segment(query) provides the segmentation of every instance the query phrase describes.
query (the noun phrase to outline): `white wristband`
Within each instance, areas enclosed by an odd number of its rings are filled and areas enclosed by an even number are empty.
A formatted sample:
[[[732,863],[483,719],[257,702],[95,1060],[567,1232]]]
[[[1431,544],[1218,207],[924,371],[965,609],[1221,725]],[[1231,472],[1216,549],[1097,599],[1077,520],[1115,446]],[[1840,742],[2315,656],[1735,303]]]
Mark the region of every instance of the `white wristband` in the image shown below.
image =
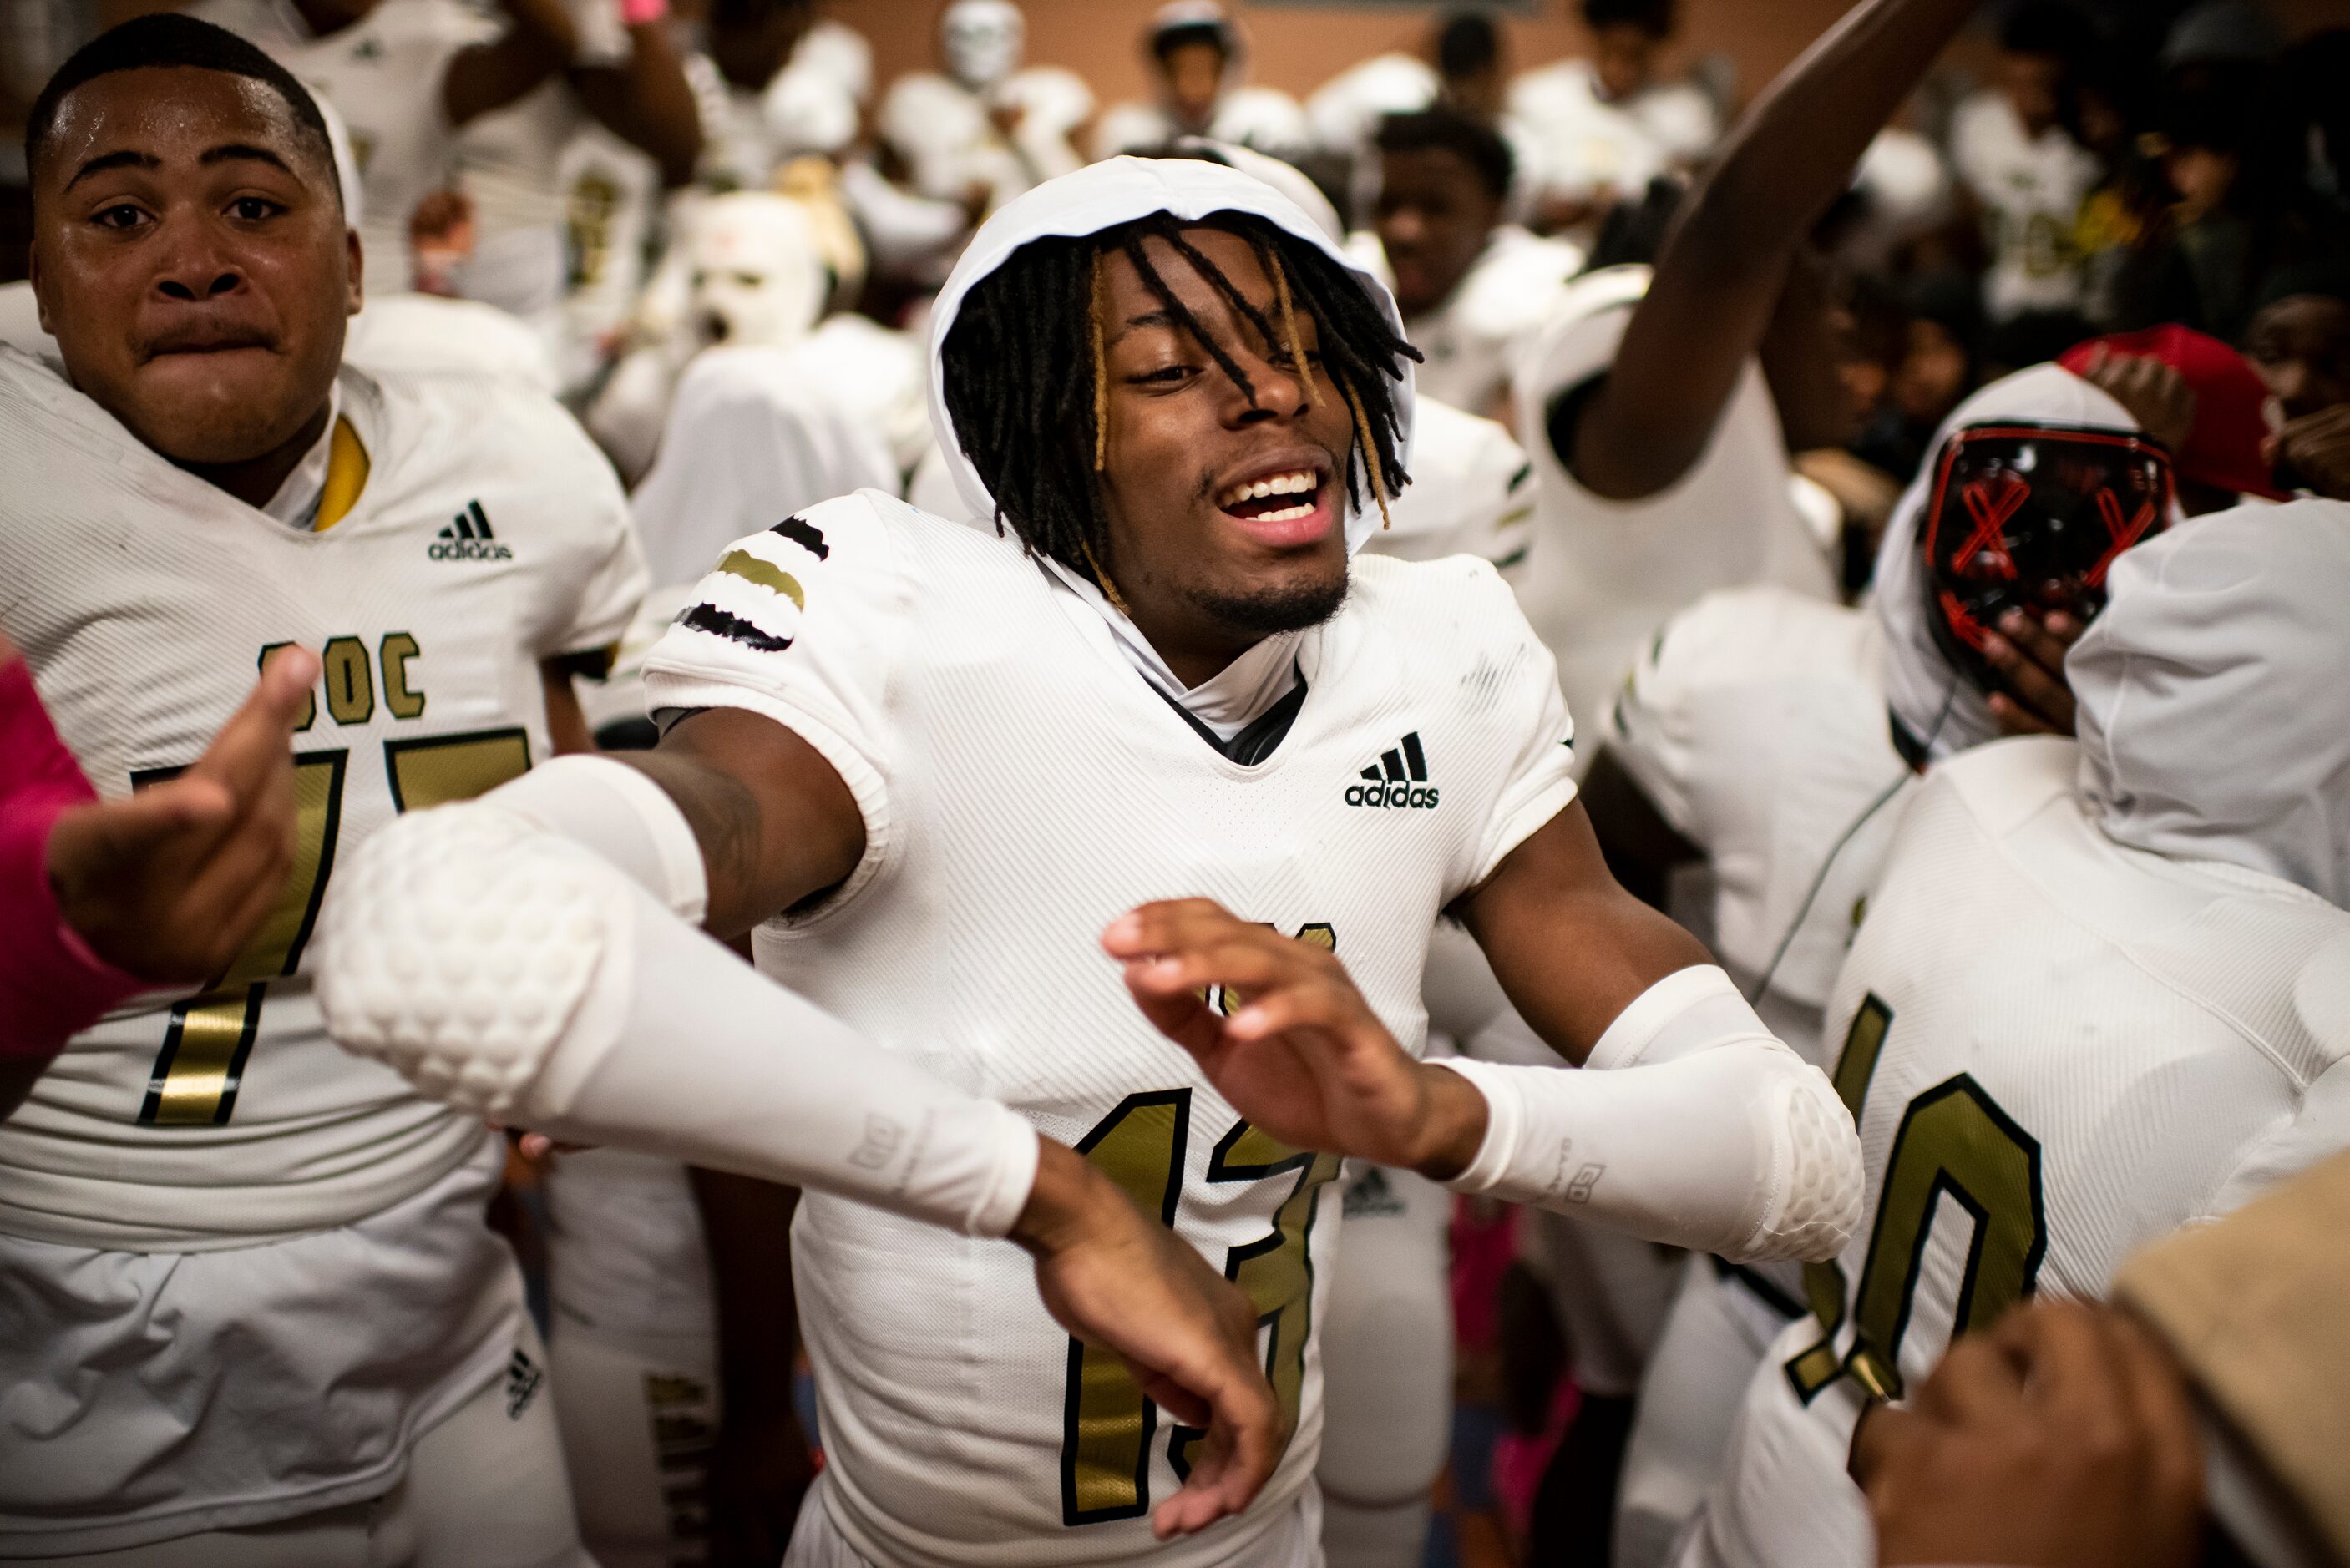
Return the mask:
[[[1436,1064],[1470,1080],[1488,1104],[1488,1131],[1476,1155],[1452,1188],[1575,1213],[1648,1239],[1711,1252],[1742,1262],[1783,1258],[1825,1259],[1842,1250],[1860,1215],[1862,1179],[1857,1135],[1826,1078],[1774,1039],[1719,968],[1704,965],[1670,975],[1634,1002],[1604,1035],[1584,1071],[1450,1059]]]
[[[601,754],[557,757],[482,797],[598,855],[642,887],[687,923],[699,926],[707,912],[707,876],[700,843],[679,806],[662,787],[639,770]]]
[[[324,914],[317,994],[332,1036],[348,1050],[387,1062],[426,1096],[491,1118],[577,1141],[626,1147],[715,1168],[835,1192],[972,1235],[1003,1236],[1017,1220],[1033,1188],[1040,1150],[1035,1131],[1012,1110],[953,1088],[770,981],[659,906],[647,891],[583,848],[485,801],[407,815],[372,836],[337,878]]]

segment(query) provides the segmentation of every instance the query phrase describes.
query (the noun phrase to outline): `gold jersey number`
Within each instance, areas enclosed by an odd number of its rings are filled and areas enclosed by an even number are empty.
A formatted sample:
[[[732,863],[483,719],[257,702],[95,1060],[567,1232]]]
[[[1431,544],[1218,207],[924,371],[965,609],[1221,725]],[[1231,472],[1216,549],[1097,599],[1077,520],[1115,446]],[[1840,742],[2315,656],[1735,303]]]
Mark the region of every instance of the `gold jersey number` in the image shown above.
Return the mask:
[[[1306,1348],[1311,1337],[1314,1275],[1309,1247],[1320,1190],[1340,1173],[1338,1158],[1291,1149],[1243,1120],[1237,1123],[1212,1151],[1203,1180],[1211,1186],[1285,1180],[1289,1185],[1264,1235],[1227,1250],[1223,1272],[1250,1297],[1265,1340],[1265,1371],[1293,1432],[1300,1412]],[[1060,1474],[1065,1524],[1076,1526],[1143,1516],[1150,1507],[1149,1474],[1159,1414],[1118,1356],[1072,1337],[1068,1345]],[[1189,1142],[1192,1091],[1187,1088],[1129,1095],[1076,1146],[1140,1208],[1175,1228]],[[1170,1434],[1167,1454],[1178,1478],[1188,1476],[1192,1448],[1206,1434],[1178,1425]],[[1299,932],[1299,940],[1335,949],[1331,927],[1317,924]],[[1239,999],[1216,995],[1210,1003],[1229,1013]]]
[[[1952,1315],[1952,1337],[1986,1326],[2033,1291],[2047,1243],[2040,1144],[1964,1072],[1918,1094],[1907,1106],[1890,1148],[1875,1223],[1857,1289],[1850,1293],[1851,1345],[1841,1355],[1835,1346],[1847,1320],[1847,1278],[1836,1262],[1805,1265],[1805,1295],[1824,1331],[1820,1340],[1787,1363],[1784,1371],[1799,1397],[1807,1404],[1832,1382],[1850,1376],[1871,1398],[1899,1398],[1904,1387],[1898,1364],[1937,1213],[1947,1197],[1971,1218],[1972,1228]],[[1894,1017],[1889,1006],[1871,993],[1856,1015],[1835,1075],[1835,1087],[1856,1124]]]

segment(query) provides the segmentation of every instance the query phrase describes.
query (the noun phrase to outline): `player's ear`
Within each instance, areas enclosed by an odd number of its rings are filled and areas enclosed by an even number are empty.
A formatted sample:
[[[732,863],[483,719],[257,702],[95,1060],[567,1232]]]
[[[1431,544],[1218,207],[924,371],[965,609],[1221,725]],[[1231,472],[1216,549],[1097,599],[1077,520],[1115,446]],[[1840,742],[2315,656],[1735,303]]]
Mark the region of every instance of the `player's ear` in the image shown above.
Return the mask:
[[[347,224],[344,235],[347,254],[347,316],[357,316],[364,306],[363,272],[364,252],[358,231]]]
[[[57,336],[43,286],[43,270],[39,254],[40,247],[37,241],[27,249],[28,263],[27,280],[34,293],[38,322],[42,330],[52,337]]]

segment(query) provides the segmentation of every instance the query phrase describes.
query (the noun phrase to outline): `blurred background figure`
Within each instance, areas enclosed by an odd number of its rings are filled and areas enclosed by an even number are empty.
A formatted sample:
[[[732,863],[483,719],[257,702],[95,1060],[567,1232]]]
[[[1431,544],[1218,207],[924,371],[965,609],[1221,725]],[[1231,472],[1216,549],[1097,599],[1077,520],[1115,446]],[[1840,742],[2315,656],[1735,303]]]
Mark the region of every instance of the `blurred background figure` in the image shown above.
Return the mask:
[[[1143,43],[1159,89],[1156,101],[1118,103],[1103,114],[1093,142],[1097,158],[1156,149],[1187,135],[1240,145],[1294,163],[1308,153],[1310,136],[1302,109],[1287,93],[1246,83],[1247,47],[1239,23],[1218,0],[1172,0],[1155,14]]]
[[[1046,179],[1073,171],[1086,161],[1078,151],[1097,106],[1091,88],[1071,71],[1051,67],[1024,67],[1027,39],[1026,19],[1013,0],[955,0],[940,17],[939,44],[942,73],[916,73],[899,78],[882,99],[876,124],[884,148],[901,163],[912,189],[938,200],[976,199],[992,210]]]

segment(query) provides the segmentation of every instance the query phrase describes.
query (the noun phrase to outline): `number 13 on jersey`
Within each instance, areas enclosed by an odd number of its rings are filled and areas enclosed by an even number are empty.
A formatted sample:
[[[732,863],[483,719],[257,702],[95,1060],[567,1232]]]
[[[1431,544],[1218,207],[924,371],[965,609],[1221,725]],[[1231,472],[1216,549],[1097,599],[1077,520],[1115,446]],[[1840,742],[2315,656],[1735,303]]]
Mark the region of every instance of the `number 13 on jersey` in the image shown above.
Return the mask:
[[[1293,1431],[1299,1416],[1312,1318],[1313,1270],[1308,1250],[1319,1191],[1340,1173],[1337,1157],[1290,1149],[1243,1119],[1218,1143],[1203,1178],[1209,1186],[1277,1181],[1286,1184],[1266,1234],[1227,1250],[1224,1271],[1255,1305],[1265,1343],[1265,1371]],[[1065,1524],[1075,1526],[1139,1517],[1149,1511],[1149,1476],[1159,1413],[1118,1356],[1073,1338],[1069,1341],[1060,1475]],[[1187,1088],[1129,1095],[1077,1143],[1077,1150],[1118,1185],[1137,1205],[1173,1229],[1180,1210],[1193,1094]],[[1179,1426],[1170,1432],[1167,1454],[1179,1478],[1188,1475],[1190,1452],[1203,1433]],[[1298,940],[1335,947],[1329,926],[1309,926]]]

